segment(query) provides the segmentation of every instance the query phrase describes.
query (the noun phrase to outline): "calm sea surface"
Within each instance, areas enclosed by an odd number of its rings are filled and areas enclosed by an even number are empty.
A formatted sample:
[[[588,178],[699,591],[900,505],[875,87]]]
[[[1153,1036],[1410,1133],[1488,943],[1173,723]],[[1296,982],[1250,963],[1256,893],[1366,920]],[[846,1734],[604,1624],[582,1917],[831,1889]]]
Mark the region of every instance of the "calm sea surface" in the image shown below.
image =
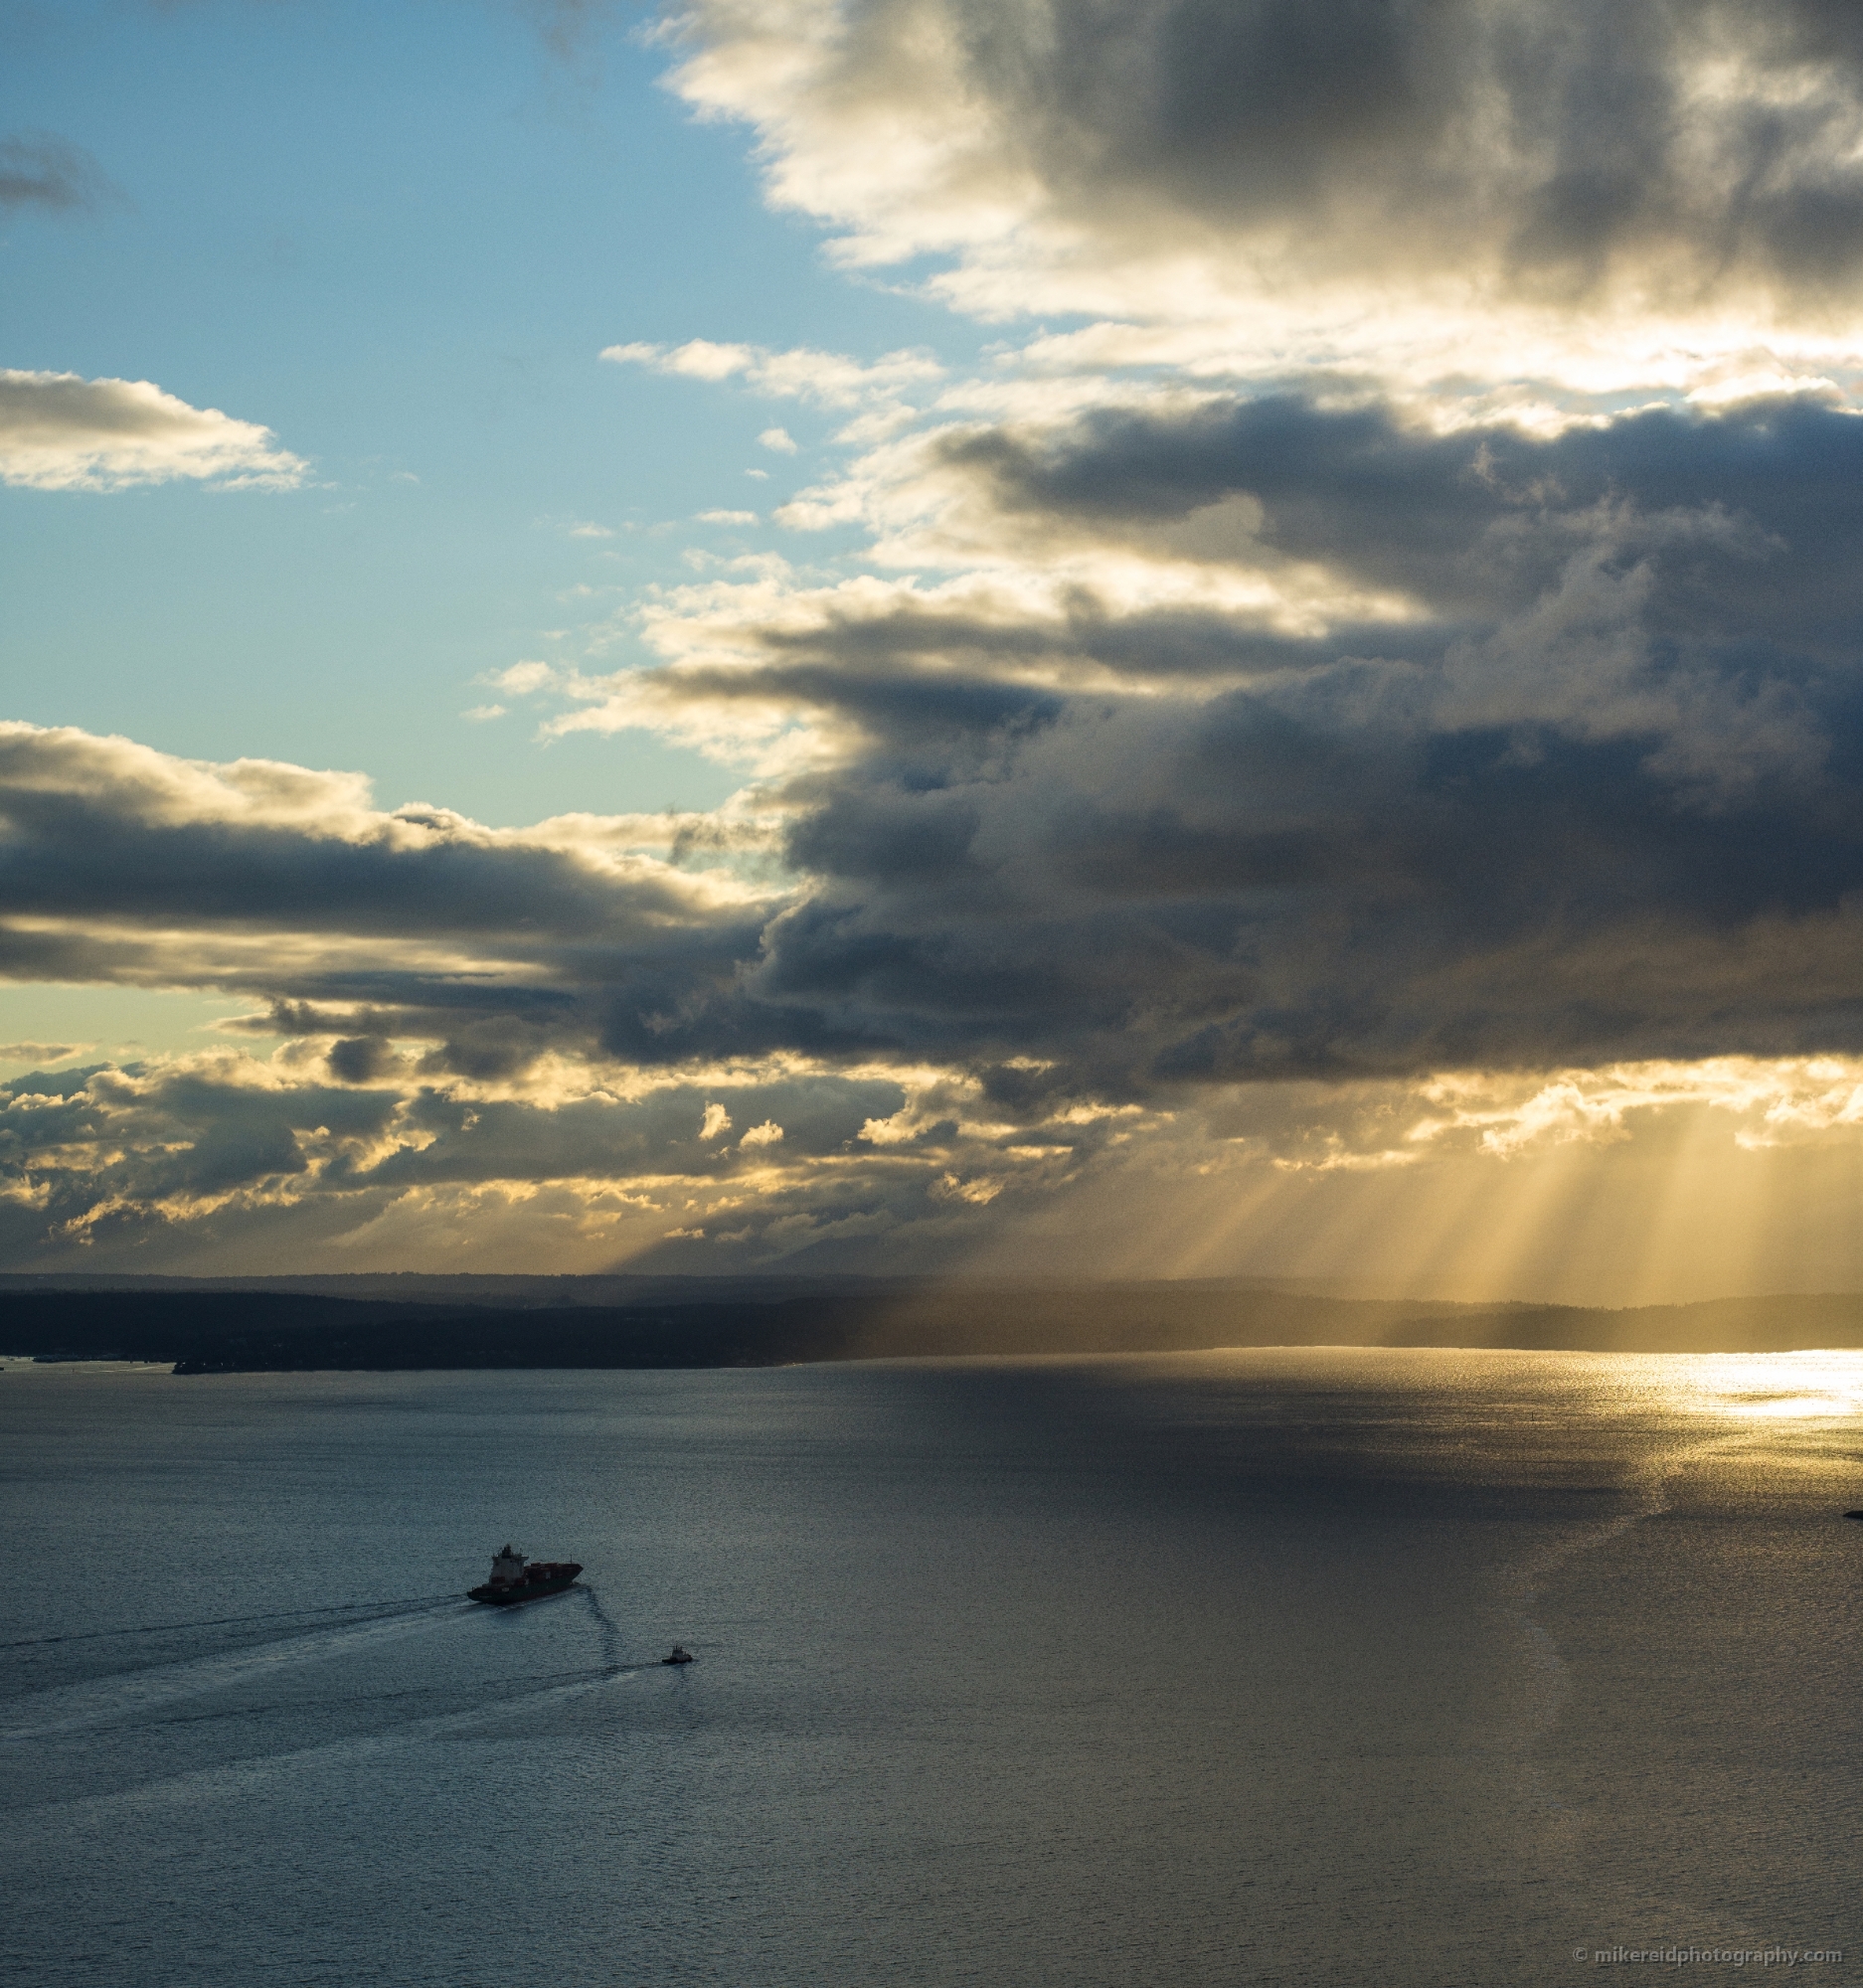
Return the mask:
[[[175,1378],[145,1369],[11,1367],[0,1379],[6,1576],[0,1587],[0,1842],[12,1985],[243,1988],[248,1984],[874,1984],[1565,1983],[1649,1970],[1591,1958],[1613,1947],[1846,1950],[1778,1973],[1824,1982],[1863,1978],[1856,1805],[1863,1754],[1863,1526],[1839,1516],[1863,1501],[1863,1355],[1707,1359],[1299,1350],[1094,1361],[929,1363],[731,1372]],[[508,1612],[460,1600],[503,1542],[587,1565],[583,1590]],[[676,1639],[700,1661],[658,1667]]]

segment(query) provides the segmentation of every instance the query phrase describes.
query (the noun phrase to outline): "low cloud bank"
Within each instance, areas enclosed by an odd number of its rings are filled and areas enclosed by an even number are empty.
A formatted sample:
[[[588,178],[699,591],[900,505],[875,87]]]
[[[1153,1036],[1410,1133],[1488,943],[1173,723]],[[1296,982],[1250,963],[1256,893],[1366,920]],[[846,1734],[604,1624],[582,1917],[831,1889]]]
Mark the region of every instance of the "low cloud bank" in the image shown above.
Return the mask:
[[[268,1056],[233,1049],[29,1074],[0,1084],[0,1258],[12,1268],[270,1275],[282,1270],[601,1270],[620,1264],[672,1272],[972,1271],[1000,1275],[1346,1274],[1373,1288],[1587,1302],[1660,1301],[1730,1289],[1845,1289],[1863,1279],[1863,1247],[1849,1219],[1863,1117],[1863,1060],[1822,1059],[1640,1065],[1516,1077],[1462,1073],[1422,1081],[1182,1088],[1166,1109],[1059,1095],[1027,1065],[967,1077],[921,1067],[830,1067],[790,1058],[659,1075],[593,1058],[546,1058],[523,1080],[476,1078],[434,1068],[418,1041],[335,1036],[289,1036]],[[1519,1221],[1521,1202],[1567,1207],[1552,1235]],[[359,1040],[378,1053],[364,1066],[347,1060]]]

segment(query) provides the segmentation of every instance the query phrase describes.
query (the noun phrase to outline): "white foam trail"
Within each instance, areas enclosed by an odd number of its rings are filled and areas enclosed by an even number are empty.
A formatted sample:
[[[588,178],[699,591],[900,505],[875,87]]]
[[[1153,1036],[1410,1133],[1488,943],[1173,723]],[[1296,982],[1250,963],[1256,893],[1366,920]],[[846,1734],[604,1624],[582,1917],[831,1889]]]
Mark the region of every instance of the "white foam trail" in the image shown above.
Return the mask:
[[[500,1696],[474,1707],[414,1718],[385,1732],[340,1736],[283,1751],[211,1764],[140,1781],[129,1787],[83,1795],[48,1805],[72,1814],[196,1802],[209,1794],[255,1789],[308,1760],[366,1759],[426,1741],[471,1736],[475,1729],[495,1737],[507,1730],[514,1709],[533,1709],[658,1673],[650,1663],[554,1682]]]
[[[424,1608],[433,1604],[458,1598],[450,1592],[385,1600],[378,1600],[300,1609],[122,1626],[111,1629],[61,1632],[0,1642],[0,1651],[44,1647],[72,1643],[117,1640],[211,1628],[240,1628],[254,1624],[324,1617],[338,1616],[354,1622]]]
[[[0,1731],[0,1741],[16,1742],[138,1719],[190,1698],[239,1686],[292,1668],[431,1631],[472,1612],[472,1603],[450,1599],[432,1606],[359,1624],[351,1623],[279,1638],[258,1646],[55,1688],[21,1702],[34,1715],[29,1722]]]

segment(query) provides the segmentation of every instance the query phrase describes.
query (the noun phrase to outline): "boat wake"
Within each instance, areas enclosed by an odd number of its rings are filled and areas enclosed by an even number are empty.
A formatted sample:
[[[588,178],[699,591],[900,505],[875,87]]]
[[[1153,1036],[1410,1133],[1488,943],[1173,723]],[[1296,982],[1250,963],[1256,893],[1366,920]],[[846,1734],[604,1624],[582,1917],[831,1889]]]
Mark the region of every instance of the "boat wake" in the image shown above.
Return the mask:
[[[250,1684],[298,1667],[356,1653],[434,1630],[469,1613],[471,1604],[451,1595],[418,1604],[399,1604],[390,1612],[325,1625],[238,1649],[51,1688],[15,1702],[15,1711],[28,1713],[25,1721],[0,1730],[0,1742],[18,1742],[143,1719],[189,1699]]]
[[[574,1590],[584,1597],[589,1611],[597,1627],[601,1645],[601,1670],[605,1677],[617,1676],[630,1667],[622,1655],[620,1633],[617,1626],[608,1615],[593,1587],[582,1583]]]
[[[456,1597],[444,1593],[383,1599],[302,1609],[133,1625],[108,1630],[86,1630],[0,1641],[0,1651],[122,1639],[213,1628],[237,1629],[264,1623],[337,1617],[347,1621],[369,1620],[426,1608]]]

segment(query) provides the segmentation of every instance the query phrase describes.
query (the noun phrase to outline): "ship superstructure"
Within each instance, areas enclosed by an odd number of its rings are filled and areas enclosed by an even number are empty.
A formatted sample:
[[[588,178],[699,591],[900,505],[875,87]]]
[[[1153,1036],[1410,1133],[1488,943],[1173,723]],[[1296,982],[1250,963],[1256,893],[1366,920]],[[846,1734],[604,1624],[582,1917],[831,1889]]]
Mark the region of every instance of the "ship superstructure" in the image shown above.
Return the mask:
[[[566,1591],[583,1570],[579,1563],[530,1562],[508,1543],[494,1558],[488,1581],[467,1591],[471,1600],[504,1606]]]

